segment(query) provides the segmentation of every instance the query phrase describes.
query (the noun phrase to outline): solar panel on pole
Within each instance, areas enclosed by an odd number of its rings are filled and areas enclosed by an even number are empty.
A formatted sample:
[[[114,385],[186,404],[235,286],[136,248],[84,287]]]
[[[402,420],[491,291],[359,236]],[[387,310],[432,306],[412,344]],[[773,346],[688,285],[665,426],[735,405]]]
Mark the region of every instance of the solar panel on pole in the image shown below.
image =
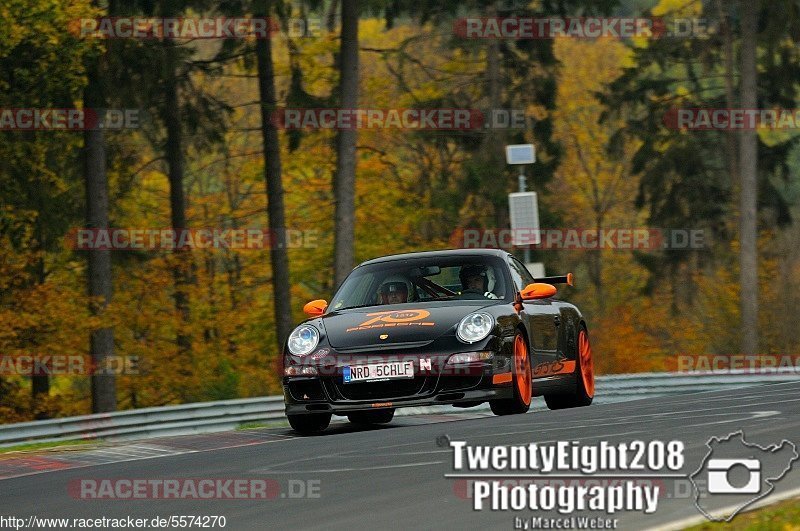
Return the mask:
[[[536,192],[509,193],[509,201],[510,223],[512,231],[512,245],[517,246],[539,245],[541,241],[537,196]]]

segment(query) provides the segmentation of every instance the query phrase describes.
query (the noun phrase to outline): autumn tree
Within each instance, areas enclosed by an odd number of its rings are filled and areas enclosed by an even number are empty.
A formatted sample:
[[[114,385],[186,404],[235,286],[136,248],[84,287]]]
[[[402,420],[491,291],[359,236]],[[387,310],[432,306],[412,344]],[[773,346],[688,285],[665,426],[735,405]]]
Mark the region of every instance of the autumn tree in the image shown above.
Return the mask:
[[[716,246],[714,255],[701,251],[641,256],[642,264],[652,272],[650,288],[667,278],[681,300],[690,303],[694,276],[702,268],[729,256],[728,250],[735,236],[735,220],[741,205],[735,201],[737,186],[731,177],[733,151],[728,131],[680,131],[670,119],[678,108],[725,108],[731,100],[731,38],[741,39],[741,31],[731,26],[732,38],[724,32],[696,32],[684,38],[658,38],[637,40],[633,47],[632,65],[613,83],[603,99],[608,109],[607,116],[620,116],[619,111],[626,113],[626,125],[612,141],[614,147],[623,137],[637,139],[640,143],[632,159],[632,171],[642,174],[636,205],[647,210],[649,225],[661,228],[684,228],[703,229],[709,246]],[[760,77],[759,102],[792,108],[797,90],[796,77],[800,64],[794,55],[786,52],[790,46],[785,27],[759,37],[759,68],[763,73]],[[776,226],[790,221],[788,204],[776,188],[776,183],[789,178],[787,158],[798,138],[783,136],[767,144],[760,137],[747,135],[758,143],[759,204],[761,216],[768,216]],[[688,3],[661,0],[647,15],[665,18],[668,27],[676,19],[705,19],[712,28],[719,20],[730,21],[728,15],[712,4]],[[776,2],[768,7],[772,15],[765,18],[778,21],[785,4]],[[739,263],[740,268],[749,269],[753,263]],[[740,67],[735,74],[742,75]]]
[[[59,266],[56,257],[68,227],[81,217],[79,134],[67,131],[3,131],[0,147],[0,226],[13,261],[26,264],[2,293],[11,316],[25,308],[23,294],[47,293]],[[85,74],[83,60],[94,46],[78,39],[66,30],[70,21],[94,14],[89,2],[77,2],[67,5],[13,0],[3,5],[3,28],[0,32],[0,107],[6,109],[35,108],[39,109],[74,108],[80,100]],[[39,353],[49,345],[54,332],[54,324],[45,317],[45,308],[30,306],[10,328],[16,340],[2,352],[23,348]],[[33,405],[40,416],[47,416],[47,396],[50,391],[50,377],[46,374],[34,374],[31,378]],[[45,305],[50,296],[44,295],[38,299]]]
[[[620,228],[636,226],[637,217],[633,205],[638,181],[631,169],[630,160],[636,148],[634,141],[617,147],[617,152],[609,154],[611,139],[625,123],[623,118],[604,122],[600,121],[605,109],[596,95],[605,91],[609,83],[621,74],[628,54],[626,47],[618,41],[609,39],[590,41],[560,39],[555,42],[556,57],[560,63],[556,107],[553,113],[554,138],[562,147],[562,158],[549,189],[553,192],[547,199],[571,228],[596,230],[598,235],[612,223]],[[587,266],[588,277],[595,290],[595,299],[600,314],[608,298],[604,290],[603,267],[603,256],[609,254],[609,250],[598,249],[580,252]]]

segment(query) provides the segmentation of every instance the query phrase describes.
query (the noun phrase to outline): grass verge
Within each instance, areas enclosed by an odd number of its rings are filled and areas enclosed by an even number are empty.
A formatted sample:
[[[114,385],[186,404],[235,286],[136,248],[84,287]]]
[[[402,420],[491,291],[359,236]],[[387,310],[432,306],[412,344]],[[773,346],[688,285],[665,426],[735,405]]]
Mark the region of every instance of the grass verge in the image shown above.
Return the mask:
[[[800,531],[800,498],[793,498],[752,511],[738,514],[728,523],[707,522],[687,529],[691,531],[714,531],[719,530],[750,531]]]
[[[72,441],[44,442],[38,443],[26,443],[8,447],[0,448],[0,454],[15,452],[53,449],[51,448],[70,449],[66,447],[73,446],[83,448],[88,445],[98,444],[98,441],[92,440],[74,440]]]

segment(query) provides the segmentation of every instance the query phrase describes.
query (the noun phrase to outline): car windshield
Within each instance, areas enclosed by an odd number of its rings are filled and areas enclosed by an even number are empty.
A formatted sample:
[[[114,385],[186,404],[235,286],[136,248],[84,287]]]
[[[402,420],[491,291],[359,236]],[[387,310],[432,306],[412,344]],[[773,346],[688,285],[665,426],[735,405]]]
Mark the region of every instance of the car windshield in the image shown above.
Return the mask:
[[[508,291],[506,287],[508,282],[503,268],[504,262],[499,257],[483,257],[459,256],[444,258],[397,260],[377,263],[358,267],[347,278],[333,299],[330,310],[340,310],[359,307],[400,304],[411,302],[419,304],[433,301],[478,299],[489,300],[505,300]]]

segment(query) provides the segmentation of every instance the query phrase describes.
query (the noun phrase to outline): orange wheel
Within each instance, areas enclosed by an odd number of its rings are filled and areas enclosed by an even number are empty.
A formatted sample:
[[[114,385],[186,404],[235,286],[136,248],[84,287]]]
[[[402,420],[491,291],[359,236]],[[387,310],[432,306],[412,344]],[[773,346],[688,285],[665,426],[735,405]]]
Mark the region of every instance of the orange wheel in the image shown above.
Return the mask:
[[[586,330],[581,330],[578,339],[578,354],[580,358],[580,367],[584,390],[588,398],[592,398],[595,392],[594,385],[594,373],[592,351],[588,336]]]
[[[532,370],[526,341],[521,333],[517,333],[512,346],[512,384],[513,397],[490,400],[490,409],[497,415],[524,414],[529,410],[532,396]]]
[[[581,324],[577,342],[577,351],[576,360],[578,365],[576,371],[572,376],[574,380],[574,390],[572,394],[562,393],[544,395],[545,401],[549,409],[555,410],[578,407],[583,407],[591,405],[595,392],[593,355],[585,325]]]
[[[515,339],[514,349],[515,371],[515,383],[520,400],[527,406],[531,403],[532,389],[532,371],[525,341],[521,335],[517,335]]]

